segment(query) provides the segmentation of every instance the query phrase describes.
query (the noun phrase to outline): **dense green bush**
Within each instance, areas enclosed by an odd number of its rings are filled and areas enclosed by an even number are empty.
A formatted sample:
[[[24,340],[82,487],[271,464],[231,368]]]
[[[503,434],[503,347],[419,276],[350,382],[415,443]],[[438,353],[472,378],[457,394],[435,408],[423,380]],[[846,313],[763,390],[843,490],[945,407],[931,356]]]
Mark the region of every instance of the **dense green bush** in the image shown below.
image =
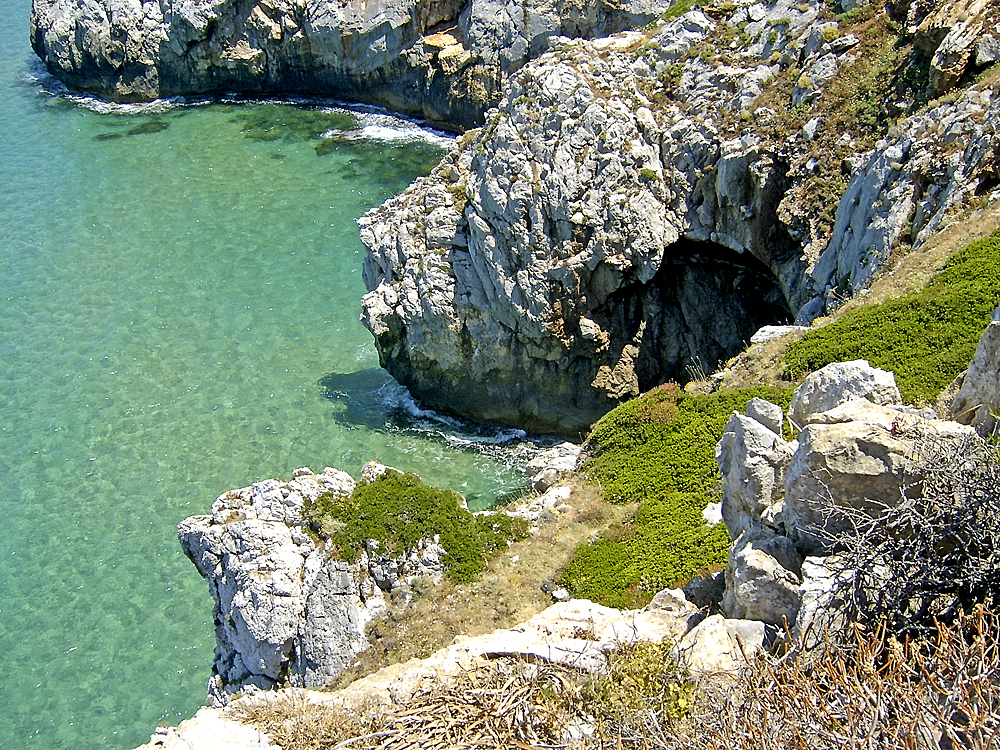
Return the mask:
[[[341,558],[350,561],[356,560],[369,540],[378,541],[381,550],[394,555],[414,547],[419,540],[439,535],[441,544],[447,552],[444,561],[446,575],[453,581],[473,580],[483,569],[488,558],[507,547],[508,541],[526,536],[526,522],[503,515],[475,516],[462,506],[462,498],[457,492],[427,486],[414,474],[403,474],[390,470],[369,485],[358,485],[350,498],[327,493],[306,504],[302,515],[312,529],[327,541],[329,550]]]
[[[941,272],[936,275],[924,289],[884,303],[851,311],[832,324],[808,333],[803,339],[790,345],[784,357],[785,374],[793,380],[833,362],[866,359],[873,365],[894,372],[903,398],[911,402],[933,402],[937,396],[969,363],[979,338],[1000,298],[1000,231],[991,236],[972,243],[954,255]]]
[[[588,440],[587,448],[593,457],[584,465],[584,472],[603,487],[606,499],[615,503],[630,503],[663,496],[671,491],[711,494],[719,478],[714,452],[725,424],[734,411],[743,412],[751,398],[760,397],[787,408],[791,395],[789,389],[768,387],[726,390],[707,395],[693,396],[685,393],[675,384],[666,384],[615,409],[598,422]]]
[[[586,445],[593,457],[584,465],[584,471],[603,488],[606,500],[618,503],[642,503],[634,515],[608,530],[601,539],[581,546],[560,579],[576,595],[615,607],[636,607],[645,604],[656,591],[724,562],[730,541],[725,526],[707,527],[700,513],[712,499],[719,478],[714,449],[732,412],[744,411],[750,398],[759,397],[787,407],[791,391],[780,388],[759,388],[723,391],[705,396],[692,396],[670,383],[616,408],[596,425]]]
[[[670,492],[666,496],[647,499],[633,516],[609,530],[601,539],[581,546],[562,574],[562,581],[577,596],[618,608],[642,607],[657,591],[687,579],[700,570],[724,562],[731,539],[724,525],[706,526],[700,514],[709,498],[701,494]]]

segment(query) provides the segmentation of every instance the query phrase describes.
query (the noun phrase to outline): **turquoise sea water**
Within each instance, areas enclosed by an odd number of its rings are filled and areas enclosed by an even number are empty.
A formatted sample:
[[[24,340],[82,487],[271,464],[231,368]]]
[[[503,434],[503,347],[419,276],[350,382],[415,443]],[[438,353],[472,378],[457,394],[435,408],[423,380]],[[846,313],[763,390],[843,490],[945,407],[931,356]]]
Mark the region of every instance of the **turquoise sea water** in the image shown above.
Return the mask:
[[[131,748],[146,741],[158,722],[177,723],[201,706],[212,659],[213,640],[207,587],[178,548],[173,527],[188,514],[204,512],[222,491],[271,476],[288,477],[294,468],[335,466],[355,474],[371,458],[420,473],[431,482],[462,489],[482,503],[520,482],[513,464],[519,444],[460,434],[462,428],[417,414],[401,390],[379,368],[370,337],[358,321],[363,251],[354,220],[434,165],[440,146],[369,138],[324,140],[319,134],[369,125],[368,133],[393,133],[405,126],[372,116],[274,103],[227,103],[130,112],[101,112],[41,90],[28,40],[29,0],[0,0],[5,29],[0,39],[0,561],[0,650],[6,665],[0,685],[0,748]]]

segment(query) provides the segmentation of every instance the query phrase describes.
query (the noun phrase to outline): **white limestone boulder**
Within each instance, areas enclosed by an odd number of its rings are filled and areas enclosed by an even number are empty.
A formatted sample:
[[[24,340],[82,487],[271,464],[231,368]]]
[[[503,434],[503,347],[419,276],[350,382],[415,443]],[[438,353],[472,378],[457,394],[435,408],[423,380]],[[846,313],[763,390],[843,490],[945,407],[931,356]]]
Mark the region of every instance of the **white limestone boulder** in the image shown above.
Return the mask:
[[[960,423],[974,426],[982,435],[989,435],[995,431],[997,424],[996,414],[1000,409],[1000,322],[994,320],[985,329],[979,341],[976,351],[959,388],[949,408],[949,414]]]
[[[805,427],[813,415],[830,410],[853,399],[863,399],[876,404],[901,404],[901,398],[893,373],[873,367],[865,360],[856,361],[832,363],[809,375],[795,391],[789,409],[789,419],[798,427]]]

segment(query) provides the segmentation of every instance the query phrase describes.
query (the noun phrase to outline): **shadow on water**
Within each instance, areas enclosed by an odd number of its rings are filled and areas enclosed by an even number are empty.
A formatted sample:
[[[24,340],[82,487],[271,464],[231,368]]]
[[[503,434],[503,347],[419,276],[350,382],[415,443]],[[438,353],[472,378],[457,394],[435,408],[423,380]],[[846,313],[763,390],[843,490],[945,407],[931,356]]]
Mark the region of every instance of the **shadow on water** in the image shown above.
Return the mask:
[[[330,111],[327,107],[289,106],[278,103],[263,103],[236,111],[230,121],[240,125],[245,138],[258,141],[281,141],[287,143],[300,143],[323,138],[323,134],[332,131],[337,132],[354,129],[359,125],[355,114],[341,110]]]
[[[372,368],[352,373],[328,373],[318,381],[324,396],[335,404],[334,420],[350,429],[363,426],[375,431],[392,433],[413,432],[452,446],[481,453],[489,452],[491,447],[516,444],[528,439],[524,431],[484,422],[476,422],[435,411],[424,406],[382,369]]]
[[[373,431],[388,434],[416,436],[468,454],[476,454],[507,467],[521,467],[540,450],[554,443],[548,440],[529,439],[523,431],[487,423],[472,422],[428,409],[413,398],[407,390],[381,369],[374,368],[352,373],[328,373],[319,380],[324,396],[334,404],[333,420],[350,430],[363,426]],[[525,480],[506,479],[496,495],[487,495],[480,503],[480,494],[462,491],[471,507],[479,509],[514,501],[530,488]]]
[[[377,431],[386,431],[393,415],[386,402],[386,398],[382,393],[382,389],[395,383],[389,375],[380,369],[372,368],[351,373],[328,373],[318,380],[324,396],[335,404],[334,418],[337,423],[351,429],[361,426]]]
[[[340,153],[352,154],[342,169],[342,179],[357,179],[362,177],[374,181],[394,194],[401,192],[410,184],[409,180],[401,179],[401,175],[416,174],[427,174],[440,162],[442,153],[440,146],[430,143],[419,143],[407,142],[392,144],[377,140],[350,138],[324,139],[315,148],[317,155],[321,156],[334,150]]]
[[[126,135],[133,136],[160,132],[168,128],[171,123],[161,120],[150,120],[127,131]]]

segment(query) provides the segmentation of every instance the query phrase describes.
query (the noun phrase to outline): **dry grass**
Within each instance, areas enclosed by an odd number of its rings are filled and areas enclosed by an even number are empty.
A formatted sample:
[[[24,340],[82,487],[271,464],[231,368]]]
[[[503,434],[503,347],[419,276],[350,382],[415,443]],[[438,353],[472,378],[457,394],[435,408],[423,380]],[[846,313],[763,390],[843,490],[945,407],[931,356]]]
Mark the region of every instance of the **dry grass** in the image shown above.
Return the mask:
[[[545,664],[533,664],[507,659],[485,664],[465,672],[452,681],[436,684],[416,695],[404,705],[352,716],[335,707],[307,704],[300,700],[262,703],[238,708],[238,718],[258,726],[285,750],[338,750],[349,747],[358,750],[401,750],[405,748],[421,748],[532,747],[559,742],[569,719],[565,703],[579,696],[585,680],[581,673],[570,668]]]
[[[773,750],[777,748],[799,748],[811,750],[985,750],[1000,747],[1000,648],[997,643],[998,616],[986,606],[981,606],[951,627],[939,624],[930,640],[901,642],[883,630],[856,630],[854,648],[839,647],[828,641],[810,653],[760,659],[742,674],[738,684],[680,731],[646,746],[676,750]]]
[[[572,558],[578,546],[612,523],[634,510],[634,506],[615,506],[602,501],[599,488],[581,483],[575,484],[570,504],[573,510],[551,523],[542,526],[538,532],[493,558],[478,581],[465,584],[423,582],[415,588],[417,595],[409,607],[373,624],[369,632],[371,647],[360,656],[332,687],[342,687],[385,666],[425,657],[450,644],[456,635],[476,636],[523,622],[552,604],[551,596],[541,590],[542,583],[557,578],[559,572]]]
[[[642,748],[646,750],[844,750],[993,750],[1000,745],[1000,652],[997,615],[984,604],[951,626],[939,625],[930,639],[901,642],[883,629],[855,630],[855,644],[835,645],[827,640],[811,651],[796,649],[781,656],[761,656],[734,679],[714,681],[694,693],[687,677],[656,645],[621,654],[607,677],[595,679],[569,668],[504,659],[484,664],[449,682],[432,685],[405,704],[355,715],[329,706],[308,705],[301,697],[240,707],[238,717],[259,727],[286,750],[385,750],[455,748]],[[685,717],[689,698],[698,698]]]
[[[430,684],[404,704],[372,708],[355,714],[335,706],[308,703],[300,693],[286,699],[236,704],[235,715],[243,721],[254,724],[285,750],[338,750],[349,747],[362,750],[501,748],[529,748],[596,747],[608,738],[630,738],[636,733],[635,716],[645,712],[669,727],[684,713],[693,695],[691,682],[679,667],[669,644],[638,643],[609,656],[609,674],[596,677],[570,667],[508,658],[485,662],[452,679]]]

